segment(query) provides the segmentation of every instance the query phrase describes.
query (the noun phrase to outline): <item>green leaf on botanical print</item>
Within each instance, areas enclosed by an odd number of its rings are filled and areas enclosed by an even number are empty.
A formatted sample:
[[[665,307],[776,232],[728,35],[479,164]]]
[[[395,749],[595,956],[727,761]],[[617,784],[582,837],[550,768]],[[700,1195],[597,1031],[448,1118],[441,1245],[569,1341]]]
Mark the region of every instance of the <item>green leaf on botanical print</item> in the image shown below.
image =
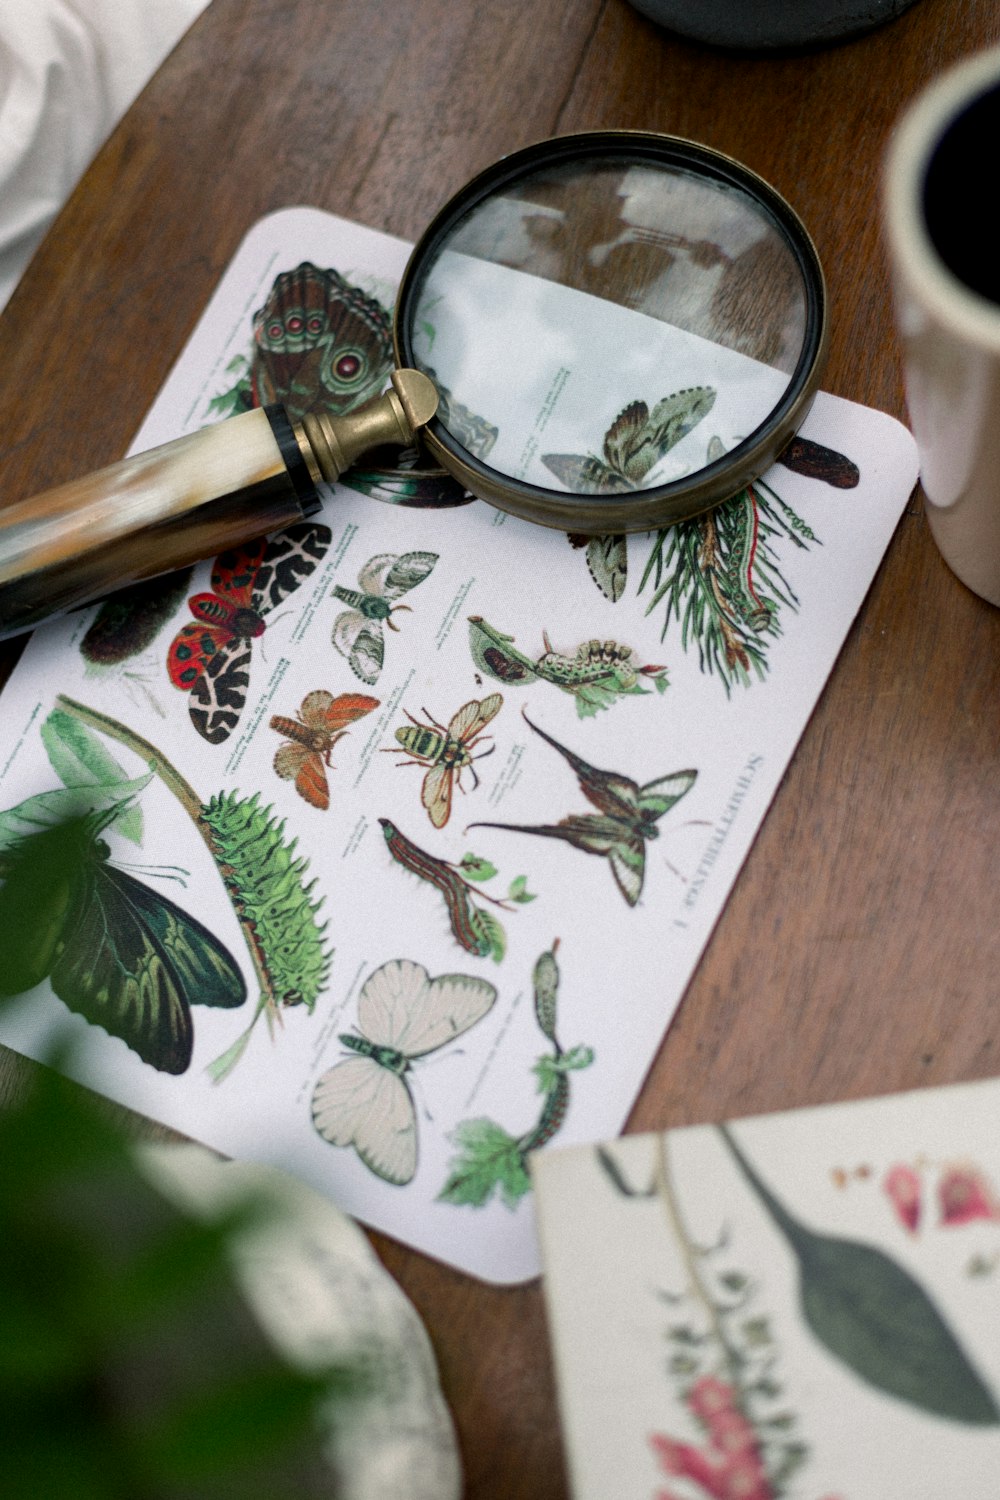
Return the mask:
[[[974,1425],[1000,1424],[998,1405],[928,1294],[904,1268],[875,1246],[811,1231],[793,1217],[756,1173],[726,1126],[718,1127],[745,1178],[792,1249],[799,1263],[801,1304],[805,1322],[828,1351],[871,1385],[935,1415]]]
[[[654,677],[653,679],[657,693],[662,695],[667,691],[670,684],[669,679],[665,672]]]
[[[151,773],[130,781],[110,786],[86,785],[59,789],[29,797],[14,807],[0,813],[0,855],[21,839],[86,815],[128,803],[147,786],[151,778]]]
[[[513,1208],[530,1189],[530,1181],[517,1140],[489,1118],[462,1121],[449,1137],[463,1154],[455,1157],[450,1166],[448,1178],[438,1200],[458,1206],[481,1207],[499,1190],[508,1208]]]
[[[611,708],[621,697],[635,690],[610,687],[599,683],[582,684],[574,689],[578,718],[594,717],[598,712]]]
[[[546,1054],[539,1058],[533,1066],[532,1070],[538,1080],[538,1091],[544,1093],[553,1093],[560,1076],[570,1071],[585,1069],[593,1063],[595,1054],[591,1047],[583,1045],[578,1045],[555,1056]]]
[[[762,1347],[769,1346],[773,1341],[768,1320],[764,1317],[758,1317],[746,1320],[742,1326],[742,1331],[747,1347]]]
[[[675,1325],[667,1329],[667,1338],[673,1342],[688,1346],[699,1346],[704,1344],[708,1335],[699,1333],[687,1325]]]
[[[104,786],[131,784],[126,772],[108,751],[100,737],[88,726],[62,709],[54,709],[43,724],[40,732],[51,766],[66,788],[73,788],[94,784]],[[137,845],[141,842],[143,828],[141,807],[133,805],[124,810],[117,820],[117,832]]]
[[[800,1443],[789,1443],[782,1446],[780,1450],[780,1457],[771,1470],[771,1478],[775,1486],[785,1486],[805,1461],[808,1456],[808,1448]]]
[[[485,882],[497,875],[497,868],[484,858],[469,852],[464,855],[458,867],[465,879],[480,882]]]
[[[508,892],[508,898],[518,904],[526,904],[535,900],[537,896],[527,891],[527,877],[522,875],[517,877],[511,882]]]
[[[490,911],[476,907],[473,918],[474,925],[489,944],[489,954],[497,963],[501,962],[506,952],[506,933],[500,922]]]

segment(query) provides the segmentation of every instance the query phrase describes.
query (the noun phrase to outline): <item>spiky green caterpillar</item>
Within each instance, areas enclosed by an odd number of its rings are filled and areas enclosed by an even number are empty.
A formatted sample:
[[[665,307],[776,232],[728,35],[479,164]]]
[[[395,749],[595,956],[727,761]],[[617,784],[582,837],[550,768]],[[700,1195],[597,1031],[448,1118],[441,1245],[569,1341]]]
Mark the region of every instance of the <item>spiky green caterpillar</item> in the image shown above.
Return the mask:
[[[213,797],[201,810],[201,820],[207,832],[212,851],[236,912],[253,943],[274,1004],[281,1006],[305,1005],[311,1012],[326,980],[332,955],[323,941],[327,923],[317,921],[322,899],[313,899],[315,880],[305,883],[308,860],[295,854],[297,840],[284,841],[284,821],[277,821],[270,808],[260,808],[258,794],[242,800],[235,791]]]

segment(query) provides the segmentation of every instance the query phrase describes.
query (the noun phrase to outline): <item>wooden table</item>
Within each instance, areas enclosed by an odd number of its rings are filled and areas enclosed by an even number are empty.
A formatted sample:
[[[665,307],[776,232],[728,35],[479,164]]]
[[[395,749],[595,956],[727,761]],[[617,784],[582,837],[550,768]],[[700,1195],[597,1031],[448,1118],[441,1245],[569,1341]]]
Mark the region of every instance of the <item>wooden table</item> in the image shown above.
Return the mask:
[[[451,0],[214,0],[101,152],[45,242],[0,322],[0,494],[14,500],[121,456],[247,227],[268,210],[307,202],[410,239],[462,181],[500,155],[547,135],[600,125],[652,129],[693,137],[742,160],[776,185],[807,221],[828,272],[833,343],[825,389],[903,417],[903,399],[878,219],[879,179],[886,138],[900,106],[950,60],[1000,40],[1000,11],[991,0],[921,0],[898,21],[851,44],[787,59],[748,59],[712,52],[664,35],[621,0],[501,0],[487,7]],[[906,514],[630,1119],[637,1130],[978,1077],[1000,1071],[997,809],[1000,805],[1000,613],[966,591],[942,565],[916,498]],[[540,1289],[491,1290],[376,1235],[378,1251],[426,1319],[459,1429],[471,1500],[555,1500],[567,1492]],[[18,653],[11,645],[0,656],[6,674]]]

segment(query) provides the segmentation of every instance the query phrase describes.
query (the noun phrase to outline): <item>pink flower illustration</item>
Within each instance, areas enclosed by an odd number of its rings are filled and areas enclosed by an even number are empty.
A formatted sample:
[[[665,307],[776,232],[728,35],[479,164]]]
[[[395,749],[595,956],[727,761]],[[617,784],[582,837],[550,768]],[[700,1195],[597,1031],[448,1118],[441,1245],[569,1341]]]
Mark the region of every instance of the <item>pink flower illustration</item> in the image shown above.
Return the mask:
[[[711,1500],[774,1500],[773,1493],[759,1453],[755,1432],[737,1404],[733,1388],[715,1377],[703,1377],[696,1382],[687,1396],[687,1406],[708,1434],[708,1442],[702,1449],[657,1433],[650,1436],[650,1443],[667,1475],[683,1476],[699,1486]],[[678,1500],[671,1492],[660,1490],[657,1500]]]
[[[938,1190],[941,1224],[950,1226],[962,1224],[978,1219],[1000,1219],[1000,1203],[983,1174],[974,1167],[964,1166],[952,1166],[945,1169],[939,1183]]]
[[[919,1225],[921,1213],[921,1186],[919,1174],[911,1167],[905,1164],[896,1164],[885,1175],[882,1185],[883,1189],[889,1198],[900,1221],[909,1232],[915,1233]]]

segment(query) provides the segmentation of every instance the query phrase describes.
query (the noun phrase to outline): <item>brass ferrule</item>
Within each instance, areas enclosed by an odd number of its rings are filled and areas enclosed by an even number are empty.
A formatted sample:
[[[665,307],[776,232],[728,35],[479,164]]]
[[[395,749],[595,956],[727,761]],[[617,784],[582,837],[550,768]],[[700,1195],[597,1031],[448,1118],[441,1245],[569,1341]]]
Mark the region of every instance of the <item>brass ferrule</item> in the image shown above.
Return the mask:
[[[340,417],[332,417],[324,412],[308,412],[296,429],[296,438],[312,476],[332,483],[365,452],[386,445],[407,446],[413,443],[417,430],[429,421],[437,409],[437,392],[428,377],[415,370],[393,371],[391,388],[372,402],[356,411]]]

